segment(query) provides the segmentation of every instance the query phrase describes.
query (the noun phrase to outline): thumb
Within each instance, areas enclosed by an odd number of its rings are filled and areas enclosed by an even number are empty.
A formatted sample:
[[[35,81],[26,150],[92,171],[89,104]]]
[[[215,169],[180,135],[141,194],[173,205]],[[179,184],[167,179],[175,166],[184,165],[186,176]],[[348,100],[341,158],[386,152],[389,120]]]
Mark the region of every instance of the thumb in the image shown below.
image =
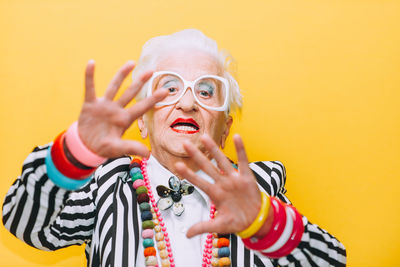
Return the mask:
[[[223,233],[220,231],[224,231],[224,224],[223,220],[217,217],[216,219],[207,221],[200,222],[195,224],[191,227],[189,229],[186,235],[189,239],[190,238],[197,235],[205,233],[214,233],[212,232]]]

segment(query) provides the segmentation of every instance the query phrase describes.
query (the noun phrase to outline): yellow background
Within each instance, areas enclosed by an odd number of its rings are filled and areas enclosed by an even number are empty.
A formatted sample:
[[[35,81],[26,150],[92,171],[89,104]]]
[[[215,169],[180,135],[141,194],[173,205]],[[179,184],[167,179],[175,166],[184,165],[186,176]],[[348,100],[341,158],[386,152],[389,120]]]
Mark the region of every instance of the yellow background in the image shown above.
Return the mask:
[[[97,61],[96,80],[98,95],[102,94],[115,71],[128,59],[138,59],[142,44],[151,37],[187,28],[198,28],[232,53],[237,60],[239,80],[244,96],[244,108],[241,116],[235,118],[233,131],[242,134],[251,160],[280,160],[286,164],[288,177],[288,195],[301,212],[314,222],[332,233],[347,246],[348,266],[399,266],[400,240],[400,173],[399,169],[400,149],[400,74],[400,1],[371,0],[293,1],[271,1],[263,0],[231,1],[205,0],[193,2],[181,0],[118,1],[36,0],[5,1],[0,0],[0,139],[1,149],[0,160],[2,175],[0,191],[1,199],[19,173],[24,159],[35,145],[47,143],[77,118],[83,98],[83,73],[86,62],[92,58]],[[22,243],[1,227],[0,232],[0,266],[86,266],[82,247],[74,247],[51,253],[38,251]],[[127,138],[140,138],[134,125],[127,134]],[[231,144],[225,151],[234,158],[234,151]]]

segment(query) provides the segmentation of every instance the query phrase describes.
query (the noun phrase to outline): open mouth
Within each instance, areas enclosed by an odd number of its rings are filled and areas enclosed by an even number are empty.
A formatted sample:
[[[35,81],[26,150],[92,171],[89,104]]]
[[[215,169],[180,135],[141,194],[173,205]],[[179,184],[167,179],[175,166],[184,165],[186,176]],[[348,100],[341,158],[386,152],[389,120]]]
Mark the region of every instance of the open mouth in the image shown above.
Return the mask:
[[[173,131],[180,133],[189,134],[193,134],[199,132],[199,128],[200,128],[196,121],[193,119],[188,119],[178,118],[170,126]]]

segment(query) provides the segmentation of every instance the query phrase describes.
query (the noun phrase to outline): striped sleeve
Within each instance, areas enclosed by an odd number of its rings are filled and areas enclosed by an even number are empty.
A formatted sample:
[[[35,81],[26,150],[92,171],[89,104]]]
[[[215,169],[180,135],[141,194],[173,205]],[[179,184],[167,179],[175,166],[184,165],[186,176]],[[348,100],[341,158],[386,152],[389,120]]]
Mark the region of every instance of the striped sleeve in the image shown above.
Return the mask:
[[[344,246],[333,236],[326,231],[322,229],[317,225],[310,222],[304,215],[303,217],[304,232],[299,246],[288,255],[278,259],[271,259],[274,266],[346,266],[346,251]],[[284,165],[280,161],[266,162],[257,162],[249,164],[261,188],[269,194],[277,197],[284,202],[288,204],[292,204],[285,194],[286,172]],[[256,251],[256,255],[260,262],[267,257]],[[256,266],[262,266],[261,264]]]
[[[3,205],[3,223],[8,230],[14,235],[29,245],[42,250],[56,250],[67,246],[89,242],[91,237],[94,222],[95,210],[93,199],[93,193],[96,189],[95,179],[81,189],[73,192],[62,189],[56,186],[47,176],[45,162],[45,158],[50,145],[40,147],[36,147],[24,162],[21,175],[16,180],[11,187],[6,195]]]

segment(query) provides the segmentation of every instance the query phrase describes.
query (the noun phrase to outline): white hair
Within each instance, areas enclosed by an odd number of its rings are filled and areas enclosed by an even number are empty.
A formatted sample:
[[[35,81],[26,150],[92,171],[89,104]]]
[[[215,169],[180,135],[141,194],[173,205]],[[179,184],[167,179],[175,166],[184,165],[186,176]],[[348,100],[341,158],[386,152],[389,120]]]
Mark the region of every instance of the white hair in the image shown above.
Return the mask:
[[[185,48],[196,49],[205,52],[214,57],[223,69],[223,77],[228,80],[230,90],[229,101],[229,112],[239,111],[242,106],[242,98],[239,86],[233,75],[235,71],[234,68],[234,59],[226,50],[219,50],[216,42],[203,34],[201,31],[194,29],[187,29],[169,35],[159,36],[153,38],[147,41],[144,45],[138,62],[136,67],[132,73],[133,77],[148,70],[154,69],[160,57],[175,50]],[[146,83],[136,97],[136,100],[139,101],[146,97],[146,89],[148,85]]]

